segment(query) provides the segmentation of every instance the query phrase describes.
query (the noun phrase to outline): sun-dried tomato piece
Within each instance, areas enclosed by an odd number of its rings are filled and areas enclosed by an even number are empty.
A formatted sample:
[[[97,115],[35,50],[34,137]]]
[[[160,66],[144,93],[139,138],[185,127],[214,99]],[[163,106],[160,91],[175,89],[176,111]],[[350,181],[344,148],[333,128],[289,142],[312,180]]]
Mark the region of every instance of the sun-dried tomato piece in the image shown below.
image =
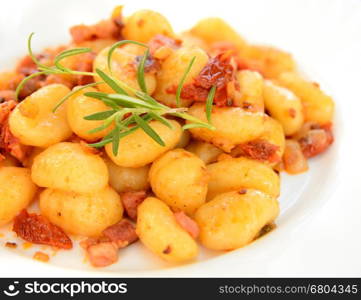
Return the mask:
[[[239,145],[237,146],[241,151],[241,155],[244,156],[249,157],[249,158],[261,161],[267,161],[271,163],[278,162],[282,159],[281,158],[277,153],[279,149],[279,147],[273,144],[272,144],[265,140],[254,140]]]
[[[233,79],[234,69],[230,61],[230,55],[224,59],[223,52],[215,57],[210,59],[206,66],[202,69],[198,76],[195,79],[195,85],[201,87],[208,89],[215,85],[219,89],[225,87],[227,83]]]
[[[22,210],[21,212],[14,220],[13,230],[18,236],[27,241],[36,244],[42,244],[64,249],[71,249],[73,245],[71,240],[65,233],[61,228],[51,223],[48,219],[43,216],[32,213],[30,215],[26,210]]]

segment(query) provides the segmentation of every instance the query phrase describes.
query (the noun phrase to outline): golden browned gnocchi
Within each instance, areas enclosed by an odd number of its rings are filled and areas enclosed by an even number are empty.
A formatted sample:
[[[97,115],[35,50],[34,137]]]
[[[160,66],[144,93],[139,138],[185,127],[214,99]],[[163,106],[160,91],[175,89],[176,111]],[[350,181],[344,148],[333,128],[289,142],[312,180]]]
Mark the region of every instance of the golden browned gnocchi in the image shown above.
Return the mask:
[[[281,123],[284,130],[285,135],[289,136],[295,133],[300,130],[304,121],[303,110],[302,104],[299,98],[291,91],[285,88],[279,86],[268,80],[266,80],[264,86],[263,92],[265,105],[271,116],[277,120]]]
[[[153,161],[165,152],[173,148],[179,142],[182,132],[181,128],[178,122],[171,120],[172,129],[157,121],[153,121],[148,124],[157,132],[159,136],[163,139],[165,146],[160,145],[147,135],[143,130],[139,129],[121,139],[119,143],[119,150],[117,155],[114,155],[112,148],[112,143],[105,146],[105,150],[112,161],[116,164],[123,167],[130,167],[135,168],[147,165]]]
[[[120,197],[110,186],[95,192],[84,194],[80,194],[75,192],[52,189],[45,189],[40,195],[40,200],[39,204],[42,215],[46,216],[51,222],[59,226],[67,232],[73,234],[91,237],[95,237],[100,236],[103,230],[121,220],[123,213],[123,209]]]
[[[123,32],[125,39],[133,40],[146,43],[150,41],[155,35],[160,34],[166,36],[173,37],[174,35],[173,30],[169,22],[164,16],[157,12],[149,10],[139,10],[129,17],[126,20]]]
[[[194,213],[196,209],[202,205],[206,199],[208,179],[209,179],[204,162],[199,158],[193,154],[182,149],[178,149],[167,152],[152,164],[149,175],[151,187],[156,196],[165,202],[174,209],[182,210],[190,214]]]
[[[136,230],[140,240],[151,251],[166,261],[179,263],[189,261],[195,258],[198,254],[198,246],[194,239],[178,224],[172,212],[166,204],[157,198],[149,197],[138,207],[138,216]]]
[[[104,111],[109,110],[109,107],[99,100],[84,95],[85,92],[96,92],[95,88],[88,88],[74,94],[73,96],[68,99],[67,106],[67,119],[70,127],[74,133],[83,139],[90,142],[98,140],[108,134],[112,127],[109,127],[103,130],[99,131],[95,133],[91,133],[90,131],[100,126],[104,122],[93,120],[87,120],[83,117]]]
[[[154,96],[157,100],[171,107],[176,107],[176,90],[181,81],[183,75],[194,57],[195,59],[193,65],[185,80],[184,85],[192,83],[194,79],[206,65],[209,58],[206,52],[202,49],[198,47],[182,47],[175,51],[164,61],[160,70],[157,75],[157,87]],[[181,106],[189,106],[192,100],[180,98]]]
[[[80,193],[91,193],[103,189],[108,183],[109,178],[107,166],[101,157],[91,153],[79,144],[64,142],[52,146],[48,148],[35,157],[31,170],[32,180],[39,186],[72,191]]]
[[[71,136],[72,132],[68,124],[66,116],[66,105],[61,105],[55,113],[53,111],[54,108],[62,98],[70,92],[69,88],[60,84],[53,84],[44,87],[35,92],[19,104],[10,115],[9,121],[11,133],[19,139],[22,144],[40,147],[46,147],[65,140]]]
[[[332,121],[334,110],[334,103],[331,97],[327,95],[322,91],[317,83],[309,81],[301,77],[302,76],[293,72],[286,72],[288,73],[283,73],[279,76],[278,81],[279,83],[294,92],[301,100],[304,107],[305,121],[310,121],[315,122],[321,124],[326,124]]]
[[[239,50],[243,50],[246,46],[246,42],[230,25],[226,23],[223,19],[214,17],[215,18],[206,18],[198,22],[190,31],[190,33],[204,40],[209,45],[213,43],[227,41],[225,42],[230,42],[234,43]]]
[[[217,17],[200,20],[194,27],[179,34],[174,32],[170,23],[162,14],[149,10],[140,10],[127,17],[122,15],[122,6],[117,6],[109,18],[92,25],[76,25],[69,30],[73,39],[70,43],[46,49],[38,53],[32,51],[32,33],[28,41],[29,54],[20,61],[14,70],[0,73],[0,227],[14,221],[13,231],[26,242],[66,249],[73,248],[72,237],[84,237],[80,244],[89,263],[95,267],[104,267],[115,263],[123,248],[138,240],[153,253],[169,263],[185,263],[197,258],[199,251],[198,242],[209,249],[225,251],[243,247],[268,231],[279,214],[280,171],[297,174],[308,170],[308,159],[325,151],[334,141],[332,130],[334,101],[320,89],[318,84],[302,77],[291,54],[276,48],[249,43],[225,21]]]
[[[112,187],[119,193],[130,191],[148,190],[149,186],[149,182],[148,175],[150,166],[148,165],[142,167],[134,168],[127,167],[123,167],[116,165],[113,161],[106,157],[105,162],[108,168],[109,174],[109,182]]]
[[[186,150],[192,153],[193,153],[201,159],[206,165],[208,164],[216,161],[220,154],[224,153],[223,152],[222,150],[209,143],[207,143],[200,141],[194,141],[186,147]]]
[[[248,70],[243,70],[237,73],[237,78],[239,86],[240,91],[235,93],[233,100],[235,105],[244,109],[248,111],[255,112],[264,112],[263,86],[263,79],[261,75],[257,72]]]
[[[94,70],[98,69],[110,75],[111,74],[117,79],[122,81],[129,85],[132,88],[140,90],[137,80],[137,65],[139,62],[139,58],[143,55],[146,50],[144,47],[132,44],[127,44],[120,47],[116,48],[112,55],[111,66],[111,73],[108,67],[107,59],[109,50],[109,47],[103,49],[96,57],[93,64]],[[145,73],[145,83],[147,88],[147,92],[151,95],[154,91],[157,83],[154,72],[150,71]],[[97,86],[102,92],[112,93],[114,92],[110,85],[102,84]],[[95,81],[101,81],[100,76],[96,75],[94,77]],[[127,92],[131,93],[132,91],[128,89]]]
[[[233,158],[224,159],[218,162],[208,165],[207,168],[210,178],[208,188],[207,200],[210,200],[219,194],[231,191],[244,189],[256,189],[261,191],[274,197],[278,197],[280,192],[280,180],[278,175],[274,172],[272,168],[260,162],[243,157]]]
[[[278,147],[277,153],[281,158],[283,153],[285,140],[282,127],[278,122],[267,115],[263,113],[251,113],[237,107],[214,107],[212,113],[212,120],[213,124],[216,128],[216,130],[212,130],[205,128],[195,128],[189,129],[194,138],[209,142],[220,148],[225,152],[229,152],[238,145],[250,141],[258,139],[265,140]],[[189,109],[189,113],[202,120],[206,120],[206,115],[204,105],[200,104],[195,104]]]
[[[245,246],[253,240],[264,226],[274,221],[279,213],[279,205],[277,199],[271,196],[256,190],[249,189],[245,190],[236,191],[220,194],[199,208],[195,215],[195,219],[200,227],[200,241],[205,247],[215,250],[231,250]]]
[[[10,222],[20,211],[28,206],[34,197],[37,190],[36,185],[32,182],[30,174],[30,170],[26,168],[14,167],[10,166],[8,167],[0,167],[0,226],[4,225]]]

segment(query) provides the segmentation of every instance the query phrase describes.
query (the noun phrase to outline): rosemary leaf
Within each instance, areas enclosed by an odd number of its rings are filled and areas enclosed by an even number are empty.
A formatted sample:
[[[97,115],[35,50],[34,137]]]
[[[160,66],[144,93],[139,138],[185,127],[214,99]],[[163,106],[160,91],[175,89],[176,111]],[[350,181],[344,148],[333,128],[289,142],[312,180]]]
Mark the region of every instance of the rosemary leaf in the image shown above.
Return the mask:
[[[209,127],[209,124],[205,123],[190,123],[185,125],[181,128],[184,130],[195,128],[202,128],[213,129]]]
[[[208,122],[211,123],[211,116],[213,104],[213,102],[216,90],[216,86],[214,84],[210,90],[207,97],[206,104],[206,114]]]
[[[64,96],[53,109],[52,112],[55,113],[56,111],[65,101],[78,92],[89,87],[92,87],[105,82],[95,82],[93,83],[88,84],[78,87],[74,88],[71,92]]]
[[[110,73],[112,73],[111,66],[111,61],[113,53],[115,50],[117,48],[123,45],[128,44],[133,44],[145,47],[145,48],[149,48],[148,47],[147,45],[136,41],[128,40],[124,40],[117,42],[111,46],[108,52],[107,62]]]
[[[114,132],[112,142],[112,150],[114,155],[117,156],[119,148],[120,136],[120,128],[117,126],[115,131]]]
[[[45,75],[47,73],[43,71],[41,72],[37,72],[32,74],[27,77],[24,78],[19,84],[16,89],[15,93],[15,97],[18,102],[18,97],[20,92],[26,83],[33,78],[41,75]]]
[[[177,88],[176,95],[176,102],[178,107],[180,107],[180,103],[181,93],[183,86],[187,76],[189,73],[196,58],[197,57],[193,57],[188,66],[180,81],[180,82]]]
[[[137,69],[137,80],[140,87],[142,91],[146,94],[147,94],[147,89],[145,79],[145,64],[147,59],[149,55],[149,48],[147,48],[141,60]]]
[[[112,77],[108,75],[104,72],[99,69],[96,69],[96,72],[104,81],[105,82],[117,93],[127,95],[129,94],[120,86],[119,85]]]
[[[116,110],[107,110],[109,111],[104,111],[95,113],[84,117],[85,120],[104,120],[111,116],[115,113],[116,113]]]
[[[65,72],[71,73],[74,72],[74,71],[68,68],[67,68],[60,64],[60,61],[68,57],[77,55],[91,52],[93,50],[90,48],[73,48],[75,49],[66,50],[60,53],[55,57],[54,61],[54,65],[59,69]]]
[[[149,136],[155,141],[162,146],[165,146],[165,144],[163,140],[161,138],[147,122],[143,119],[137,115],[135,113],[134,118],[136,123],[143,129],[145,133]]]
[[[148,113],[152,118],[152,119],[156,120],[160,122],[166,126],[171,129],[173,129],[173,126],[167,119],[160,115],[151,111]]]

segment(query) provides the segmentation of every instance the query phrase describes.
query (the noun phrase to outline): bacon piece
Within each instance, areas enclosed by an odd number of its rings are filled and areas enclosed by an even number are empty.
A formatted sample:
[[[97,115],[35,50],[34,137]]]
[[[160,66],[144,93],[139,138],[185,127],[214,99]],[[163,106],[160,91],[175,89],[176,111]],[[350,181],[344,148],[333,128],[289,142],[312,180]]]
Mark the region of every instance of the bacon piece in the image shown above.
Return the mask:
[[[271,163],[279,162],[281,159],[277,153],[279,149],[279,147],[268,142],[269,141],[263,140],[254,140],[238,145],[237,147],[239,151],[240,149],[241,156],[245,156],[250,158],[253,159],[261,161],[267,161]]]
[[[0,91],[0,104],[7,101],[14,100],[15,100],[15,92],[12,90],[4,90]],[[1,120],[0,122],[1,124]]]
[[[284,168],[288,173],[293,174],[298,174],[307,171],[308,169],[307,159],[306,159],[298,142],[294,140],[287,139],[285,145],[285,150],[283,156],[283,164]]]
[[[122,202],[124,207],[127,214],[131,219],[135,221],[137,218],[137,207],[143,202],[146,197],[147,196],[145,191],[129,191],[131,192],[126,192],[121,195]]]
[[[98,39],[117,39],[117,40],[121,39],[121,28],[123,27],[123,23],[120,20],[120,18],[116,18],[114,19],[104,20],[94,25],[77,25],[70,28],[70,33],[73,39],[74,43],[79,43],[87,41],[90,41]]]
[[[120,248],[121,248],[125,247],[134,242],[138,239],[138,237],[136,233],[134,225],[128,220],[126,219],[122,219],[121,221],[116,224],[113,225],[106,228],[102,233],[105,238],[109,239],[109,241],[114,242]]]
[[[192,219],[186,215],[183,211],[179,211],[174,213],[174,216],[178,224],[186,231],[195,239],[199,236],[199,227],[197,223]]]
[[[35,63],[29,55],[27,55],[21,59],[17,65],[16,70],[16,72],[22,74],[26,76],[30,75],[38,71],[37,65]]]
[[[88,258],[91,264],[95,267],[104,267],[112,264],[118,261],[118,248],[114,243],[110,242],[102,242],[90,246],[86,249],[87,255]]]
[[[15,217],[14,221],[13,230],[18,236],[27,241],[36,244],[42,244],[64,249],[71,249],[73,245],[71,240],[64,232],[61,228],[51,223],[43,216],[31,213],[30,215],[26,210],[22,210],[19,215]]]
[[[78,61],[77,62],[74,69],[77,71],[86,72],[92,72],[93,68],[93,62],[96,56],[97,55],[93,52],[89,52],[89,53],[82,54]],[[92,76],[82,75],[78,75],[76,76],[77,80],[76,85],[83,85],[88,84],[94,82],[94,80]]]
[[[25,157],[30,148],[29,146],[22,145],[19,141],[11,132],[9,128],[8,119],[9,114],[15,107],[17,103],[12,100],[1,103],[0,106],[0,148],[9,153],[20,161],[24,160]]]
[[[130,221],[126,219],[122,219],[121,221],[107,228],[102,232],[102,236],[98,238],[90,238],[80,243],[81,247],[85,250],[91,264],[96,267],[104,267],[114,263],[118,260],[118,250],[125,247],[134,242],[138,239],[134,225]]]
[[[327,150],[334,140],[332,130],[332,123],[321,126],[315,125],[311,127],[312,129],[307,132],[304,136],[299,139],[299,141],[303,154],[308,158],[313,157]]]

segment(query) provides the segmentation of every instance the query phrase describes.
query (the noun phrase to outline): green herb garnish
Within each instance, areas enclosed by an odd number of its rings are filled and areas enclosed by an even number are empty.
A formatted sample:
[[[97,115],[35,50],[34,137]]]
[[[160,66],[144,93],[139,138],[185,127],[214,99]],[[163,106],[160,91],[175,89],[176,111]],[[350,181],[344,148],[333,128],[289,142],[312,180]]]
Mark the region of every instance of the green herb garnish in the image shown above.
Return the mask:
[[[98,69],[93,72],[81,72],[64,67],[61,62],[64,58],[90,52],[91,48],[79,48],[67,50],[62,52],[55,57],[54,66],[49,67],[39,62],[33,53],[31,43],[34,32],[29,36],[28,43],[28,48],[29,54],[40,71],[25,78],[17,87],[16,96],[27,81],[36,76],[54,74],[82,75],[93,76],[99,76],[102,81],[92,83],[76,88],[60,100],[53,110],[54,112],[70,97],[83,89],[101,84],[107,84],[115,93],[93,92],[88,92],[84,93],[85,96],[94,98],[100,100],[110,108],[104,111],[95,113],[84,117],[85,120],[104,121],[100,126],[89,131],[89,133],[95,133],[109,128],[114,127],[101,141],[88,145],[97,148],[102,147],[112,142],[112,151],[114,155],[118,155],[119,143],[120,139],[130,134],[136,130],[143,130],[149,137],[162,146],[165,146],[165,143],[155,130],[150,126],[149,121],[156,120],[172,129],[172,125],[165,116],[173,116],[191,122],[183,126],[184,130],[191,128],[206,128],[212,130],[216,128],[210,124],[210,117],[215,91],[215,86],[210,91],[207,100],[206,107],[209,124],[187,113],[187,108],[179,107],[181,90],[195,60],[195,57],[193,57],[179,83],[176,94],[177,108],[171,108],[159,102],[147,93],[147,89],[145,81],[145,67],[146,61],[149,56],[149,49],[147,45],[135,41],[125,40],[115,43],[108,52],[107,62],[110,75]],[[139,63],[137,69],[137,80],[141,91],[131,87],[124,82],[113,77],[111,70],[111,63],[112,55],[116,48],[127,43],[131,43],[145,47],[146,50]]]

